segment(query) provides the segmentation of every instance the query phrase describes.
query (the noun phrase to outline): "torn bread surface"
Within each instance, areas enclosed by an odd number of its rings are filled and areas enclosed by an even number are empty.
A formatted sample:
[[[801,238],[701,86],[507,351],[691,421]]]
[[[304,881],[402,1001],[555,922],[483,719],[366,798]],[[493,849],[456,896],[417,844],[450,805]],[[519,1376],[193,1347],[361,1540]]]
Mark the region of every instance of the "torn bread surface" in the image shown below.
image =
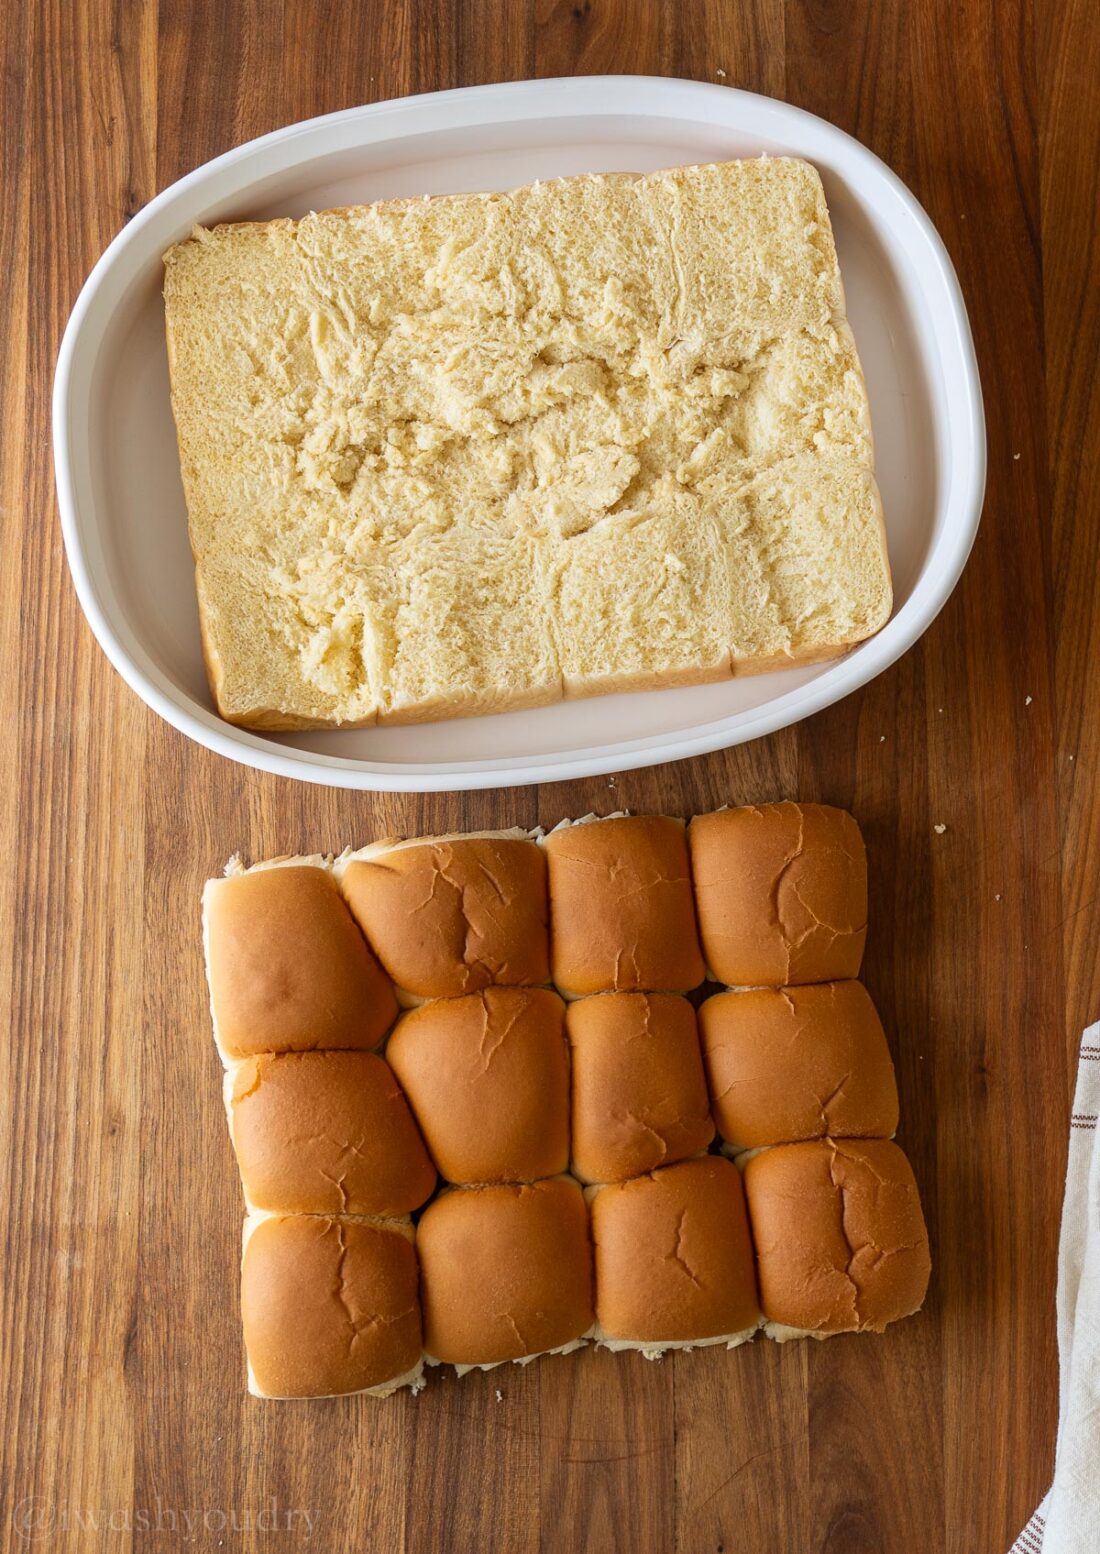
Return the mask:
[[[208,673],[221,716],[252,728],[343,727],[492,712],[611,690],[687,684],[832,656],[876,630],[890,613],[891,586],[862,369],[850,329],[824,192],[816,169],[800,159],[774,156],[637,175],[587,174],[504,192],[389,201],[281,220],[198,228],[164,256],[171,385]]]

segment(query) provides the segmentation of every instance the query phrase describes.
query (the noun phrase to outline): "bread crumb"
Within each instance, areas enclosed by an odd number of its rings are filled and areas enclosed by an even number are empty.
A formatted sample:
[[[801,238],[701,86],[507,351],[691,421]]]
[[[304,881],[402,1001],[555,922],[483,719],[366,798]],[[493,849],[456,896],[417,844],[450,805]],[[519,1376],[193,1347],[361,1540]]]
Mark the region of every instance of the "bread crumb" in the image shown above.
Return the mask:
[[[998,892],[995,896],[995,901],[1001,902],[1003,896]]]
[[[495,1393],[495,1397],[498,1404],[503,1402],[503,1394],[501,1390],[497,1389]]]
[[[726,72],[722,69],[716,69],[716,76],[721,79],[726,79]]]
[[[1027,695],[1025,698],[1025,706],[1032,704],[1033,699],[1031,695]]]
[[[944,709],[941,705],[940,707],[936,708],[938,713],[943,713]]]
[[[879,742],[885,742],[886,738],[886,736],[882,735],[884,736],[879,736]]]
[[[1021,453],[1017,452],[1013,454],[1013,461],[1018,461],[1021,457]]]
[[[944,834],[947,828],[945,824],[941,823],[936,823],[933,827],[934,832],[939,835]]]

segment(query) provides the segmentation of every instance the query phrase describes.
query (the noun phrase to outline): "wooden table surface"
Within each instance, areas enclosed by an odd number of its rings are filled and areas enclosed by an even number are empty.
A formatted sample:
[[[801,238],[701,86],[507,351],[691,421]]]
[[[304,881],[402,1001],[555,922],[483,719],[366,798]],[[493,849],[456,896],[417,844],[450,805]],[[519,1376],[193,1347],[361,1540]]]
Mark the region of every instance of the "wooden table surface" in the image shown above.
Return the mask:
[[[4,704],[0,979],[12,1036],[2,1044],[4,1277],[0,1353],[6,1417],[0,1428],[1,1548],[207,1548],[630,1554],[896,1554],[922,1550],[1001,1554],[1049,1483],[1056,1413],[1054,1275],[1073,1054],[1083,1024],[1100,1014],[1100,872],[1097,354],[1100,350],[1099,11],[1094,0],[682,0],[331,0],[8,0],[4,8],[0,353],[0,694]],[[113,233],[155,192],[211,156],[282,123],[377,98],[478,82],[577,72],[660,72],[752,88],[819,112],[872,146],[915,191],[941,230],[961,275],[980,355],[989,429],[989,494],[973,561],[927,636],[881,679],[822,715],[770,739],[681,765],[538,789],[407,798],[336,793],[250,773],[197,749],[146,710],[111,671],[80,616],[62,557],[52,486],[47,404],[56,345],[79,284]],[[779,795],[849,805],[866,831],[872,866],[872,927],[865,974],[891,1035],[902,1091],[902,1134],[923,1188],[936,1265],[926,1310],[886,1336],[645,1360],[598,1352],[432,1384],[422,1397],[265,1406],[245,1396],[235,1291],[240,1205],[207,1023],[196,915],[200,882],[229,855],[332,848],[376,834],[553,821],[594,808],[691,811]]]

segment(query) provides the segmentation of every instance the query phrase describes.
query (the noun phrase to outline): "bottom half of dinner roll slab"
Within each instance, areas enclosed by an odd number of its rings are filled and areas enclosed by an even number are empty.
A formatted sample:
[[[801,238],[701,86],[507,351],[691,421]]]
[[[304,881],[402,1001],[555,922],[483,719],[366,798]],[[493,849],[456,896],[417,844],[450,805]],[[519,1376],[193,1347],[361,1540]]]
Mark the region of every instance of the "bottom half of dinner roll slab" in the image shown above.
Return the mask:
[[[651,1358],[664,1350],[725,1342],[729,1348],[752,1337],[760,1323],[752,1247],[740,1173],[732,1161],[710,1155],[674,1164],[633,1180],[589,1190],[596,1273],[597,1338],[606,1348],[638,1348]]]
[[[422,1368],[421,1318],[413,1227],[407,1220],[375,1221],[332,1216],[252,1214],[245,1223],[241,1278],[241,1305],[251,1393],[268,1398],[309,1398],[364,1392],[384,1397],[403,1385],[418,1385]]]
[[[918,1311],[927,1290],[931,1267],[928,1238],[913,1172],[903,1151],[890,1140],[825,1139],[764,1149],[745,1164],[744,1183],[756,1253],[761,1306],[769,1335],[778,1339],[862,1331],[881,1332],[889,1323]]]
[[[592,1253],[586,1208],[580,1187],[570,1178],[558,1177],[529,1184],[463,1188],[442,1192],[422,1214],[416,1235],[420,1262],[426,1359],[430,1362],[450,1363],[463,1371],[575,1348],[590,1331],[594,1319]]]

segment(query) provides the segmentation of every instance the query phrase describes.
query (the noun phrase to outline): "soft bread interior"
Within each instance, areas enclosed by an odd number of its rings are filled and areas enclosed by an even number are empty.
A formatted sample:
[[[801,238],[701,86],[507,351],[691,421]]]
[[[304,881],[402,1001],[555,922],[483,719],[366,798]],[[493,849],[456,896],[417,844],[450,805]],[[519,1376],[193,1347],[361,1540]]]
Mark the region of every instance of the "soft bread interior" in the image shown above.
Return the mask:
[[[166,253],[165,295],[173,397],[209,676],[223,717],[260,728],[361,725],[489,712],[608,690],[689,683],[829,656],[878,629],[892,603],[864,383],[845,308],[828,213],[817,171],[795,158],[761,158],[644,175],[584,175],[499,193],[394,201],[284,220],[201,229]]]
[[[473,1371],[488,1371],[510,1364],[525,1366],[538,1358],[569,1354],[587,1346],[594,1336],[594,1330],[563,1345],[518,1357],[514,1359],[478,1364],[454,1364],[436,1359],[425,1353],[424,1364],[432,1368],[448,1364],[458,1377]]]
[[[598,1325],[592,1336],[599,1346],[614,1352],[639,1351],[648,1360],[658,1360],[667,1352],[679,1350],[687,1351],[724,1344],[728,1351],[752,1340],[760,1329],[760,1323],[738,1333],[688,1340],[671,1340],[659,1342],[630,1340],[604,1337]]]
[[[374,861],[396,851],[474,840],[538,841],[543,833],[540,827],[528,829],[514,826],[506,829],[458,832],[411,838],[383,838],[356,849],[346,849],[333,860],[332,868],[337,880],[341,879],[348,866],[355,861]]]
[[[631,812],[627,810],[616,810],[607,815],[598,815],[594,812],[589,812],[583,816],[574,819],[565,818],[558,822],[548,833],[540,831],[536,839],[540,845],[545,846],[548,835],[574,827],[600,823],[605,820],[629,818]]]
[[[777,1323],[765,1322],[763,1326],[763,1331],[768,1338],[780,1343],[805,1339],[813,1339],[821,1341],[831,1337],[844,1336],[838,1332],[799,1328]]]

